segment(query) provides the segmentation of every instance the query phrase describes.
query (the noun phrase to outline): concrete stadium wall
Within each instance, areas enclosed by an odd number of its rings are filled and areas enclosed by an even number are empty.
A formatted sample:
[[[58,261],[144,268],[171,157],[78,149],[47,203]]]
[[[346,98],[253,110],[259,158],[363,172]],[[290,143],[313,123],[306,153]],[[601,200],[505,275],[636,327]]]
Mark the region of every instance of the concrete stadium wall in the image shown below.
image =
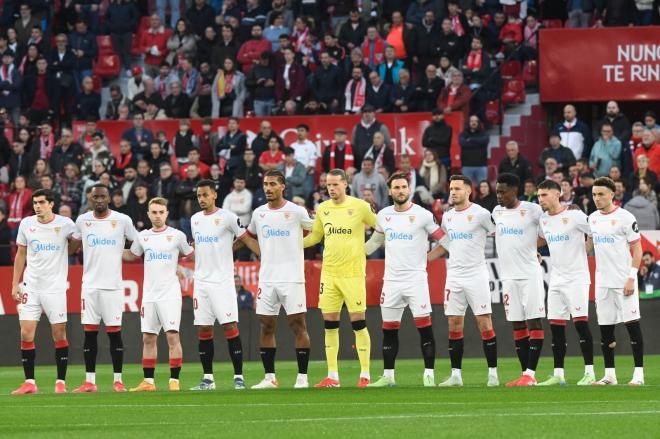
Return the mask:
[[[3,354],[0,358],[0,366],[20,366],[19,331],[18,316],[0,316],[0,344],[3,348]],[[642,327],[646,352],[650,354],[660,354],[660,300],[646,300],[641,302]],[[259,360],[259,324],[257,316],[251,311],[241,311],[239,324],[243,345],[245,360]],[[130,363],[139,363],[141,359],[140,319],[138,313],[124,313],[123,336],[125,348],[125,362]],[[193,325],[193,315],[191,299],[185,298],[184,303],[181,332],[185,363],[198,363],[196,330]],[[400,358],[421,358],[418,335],[411,314],[406,310],[400,332]],[[494,303],[494,323],[501,357],[515,357],[510,324],[505,319],[503,305]],[[312,343],[311,359],[324,360],[324,332],[321,314],[318,309],[311,309],[308,314],[307,322]],[[70,347],[70,364],[83,364],[83,333],[79,314],[69,314],[68,328]],[[48,324],[44,316],[39,325],[36,339],[37,355],[37,365],[54,364],[52,343]],[[434,330],[437,346],[437,358],[444,363],[448,362],[446,320],[441,306],[434,306]],[[286,317],[281,314],[277,333],[278,349],[277,360],[295,360],[293,337],[287,326]],[[382,338],[380,309],[372,306],[367,312],[367,321],[372,341],[372,358],[380,359]],[[482,357],[482,346],[479,332],[472,316],[468,315],[466,319],[465,342],[465,357]],[[340,359],[357,359],[353,346],[354,339],[348,318],[344,312],[340,329]],[[216,361],[229,361],[225,342],[220,328],[216,327]],[[627,332],[622,325],[618,325],[616,334],[618,342],[617,353],[630,354]],[[570,324],[567,330],[568,355],[581,355],[575,331]],[[595,310],[592,303],[590,313],[595,355],[600,356],[599,340],[600,336],[595,317]],[[110,363],[107,337],[102,332],[99,336],[99,363]],[[164,337],[159,337],[159,361],[165,362],[167,358],[167,347]],[[551,356],[549,324],[545,321],[546,339],[543,351],[544,356]],[[376,362],[373,370],[377,370],[382,366]]]

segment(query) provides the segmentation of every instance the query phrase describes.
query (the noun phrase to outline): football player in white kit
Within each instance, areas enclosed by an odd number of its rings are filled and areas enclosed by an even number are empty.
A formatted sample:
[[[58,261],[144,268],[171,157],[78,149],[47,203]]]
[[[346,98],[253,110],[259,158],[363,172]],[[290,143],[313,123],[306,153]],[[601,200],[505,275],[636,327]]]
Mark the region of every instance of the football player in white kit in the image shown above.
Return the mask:
[[[503,291],[503,302],[507,319],[512,322],[516,349],[523,373],[517,380],[507,383],[507,387],[536,385],[535,372],[541,352],[544,336],[542,321],[545,316],[545,293],[543,283],[542,269],[537,257],[538,244],[545,245],[544,241],[538,238],[538,226],[542,210],[539,205],[518,200],[520,181],[517,175],[504,173],[497,176],[496,193],[498,204],[493,210],[492,217],[496,227],[496,244]]]
[[[594,181],[592,192],[594,202],[598,210],[589,216],[589,222],[596,259],[596,311],[601,333],[601,345],[605,366],[605,376],[594,384],[599,385],[612,385],[617,384],[615,369],[614,350],[616,343],[614,331],[616,324],[624,323],[629,334],[634,361],[634,371],[630,385],[638,386],[644,384],[643,357],[643,339],[640,324],[640,313],[637,274],[642,258],[642,250],[637,222],[631,213],[614,205],[613,200],[615,188],[614,182],[609,177],[600,177]]]
[[[375,230],[370,239],[365,245],[366,254],[371,254],[384,244],[386,257],[385,262],[384,283],[380,299],[383,324],[383,345],[384,373],[379,379],[366,387],[391,387],[395,385],[394,367],[399,345],[398,332],[405,307],[409,306],[419,333],[424,364],[423,382],[425,386],[434,386],[435,341],[433,336],[431,315],[432,311],[426,269],[429,237],[434,240],[440,240],[443,235],[442,229],[437,225],[431,212],[412,203],[409,183],[406,175],[402,173],[394,173],[388,180],[389,193],[395,203],[378,212]]]
[[[194,291],[193,295],[194,323],[198,329],[200,361],[202,365],[204,374],[200,384],[190,390],[215,390],[215,383],[213,375],[214,337],[213,327],[217,319],[223,328],[234,370],[234,389],[244,389],[245,385],[242,373],[242,347],[238,325],[238,309],[234,279],[233,244],[235,240],[242,240],[254,253],[259,254],[259,248],[257,242],[247,234],[234,213],[216,206],[217,194],[214,181],[209,180],[201,180],[196,187],[197,200],[202,210],[191,217],[191,224],[195,247]]]
[[[476,319],[481,336],[484,354],[487,361],[488,371],[487,386],[492,387],[500,385],[497,370],[497,341],[491,318],[492,311],[489,275],[485,259],[486,238],[494,232],[494,225],[489,211],[476,204],[470,202],[470,195],[472,191],[472,182],[467,176],[455,175],[450,178],[450,198],[454,208],[443,214],[442,227],[446,236],[429,255],[431,260],[445,248],[449,251],[449,259],[447,263],[447,277],[445,287],[445,314],[448,318],[449,332],[449,353],[451,364],[451,376],[438,386],[446,387],[463,385],[461,372],[464,343],[464,316],[469,305]]]
[[[170,370],[169,391],[180,391],[179,376],[182,364],[182,350],[179,334],[182,302],[181,289],[177,274],[179,258],[190,256],[194,250],[188,243],[184,233],[167,225],[168,203],[165,198],[157,197],[151,199],[148,204],[148,216],[153,226],[150,230],[141,231],[129,250],[124,250],[124,260],[131,261],[144,257],[143,263],[144,273],[143,293],[140,311],[141,323],[141,331],[143,335],[143,352],[142,363],[144,379],[138,386],[128,391],[133,392],[156,391],[154,376],[157,359],[157,337],[161,330],[165,332],[169,349],[169,362]]]
[[[20,223],[16,242],[18,247],[14,262],[12,289],[12,296],[18,303],[18,310],[21,335],[21,355],[25,378],[24,384],[11,393],[15,395],[38,393],[34,374],[35,356],[35,332],[42,313],[45,313],[51,325],[51,331],[55,346],[57,370],[57,379],[55,385],[55,393],[66,393],[65,379],[68,359],[68,343],[66,335],[67,309],[68,240],[73,237],[75,226],[70,219],[53,213],[54,195],[51,190],[39,189],[32,194],[32,203],[35,215],[24,218]]]
[[[123,342],[121,336],[122,313],[124,309],[125,295],[122,283],[122,256],[126,241],[136,241],[137,232],[128,216],[108,208],[110,200],[109,189],[100,183],[92,186],[88,200],[93,210],[78,216],[76,223],[76,239],[82,240],[83,258],[83,266],[81,312],[81,320],[84,330],[84,356],[86,371],[85,381],[74,393],[97,392],[95,371],[98,346],[97,338],[100,324],[103,320],[109,338],[110,350],[114,370],[113,391],[125,393],[126,389],[122,382],[123,352]]]
[[[547,317],[551,325],[554,366],[553,375],[543,382],[537,384],[541,386],[560,385],[566,384],[564,372],[564,360],[566,353],[566,323],[572,318],[579,337],[579,341],[585,365],[584,376],[576,385],[591,385],[595,380],[593,361],[593,341],[588,322],[590,275],[587,258],[585,235],[590,234],[587,215],[579,209],[572,210],[560,203],[561,186],[553,180],[546,180],[538,185],[538,197],[540,205],[544,211],[540,219],[539,236],[546,240],[550,252],[551,274],[547,303],[548,313]]]
[[[266,376],[261,382],[253,386],[252,389],[270,389],[279,387],[275,372],[275,361],[276,345],[275,334],[280,308],[284,307],[289,325],[295,336],[295,349],[298,366],[298,373],[294,388],[309,388],[307,373],[310,349],[310,341],[306,326],[306,298],[304,268],[303,230],[311,230],[313,222],[306,209],[284,199],[285,177],[279,170],[269,170],[264,174],[263,187],[267,203],[254,210],[247,232],[259,241],[261,256],[256,311],[261,325],[260,344],[260,353]]]

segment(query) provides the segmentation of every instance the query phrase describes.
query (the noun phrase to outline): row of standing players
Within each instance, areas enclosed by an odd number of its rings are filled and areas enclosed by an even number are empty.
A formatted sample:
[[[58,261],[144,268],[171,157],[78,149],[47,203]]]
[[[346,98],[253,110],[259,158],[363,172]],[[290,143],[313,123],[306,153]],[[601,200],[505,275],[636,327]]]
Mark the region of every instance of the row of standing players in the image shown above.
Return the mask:
[[[179,390],[182,351],[178,333],[181,316],[181,291],[177,277],[179,258],[195,259],[194,318],[198,330],[200,359],[204,373],[200,384],[191,390],[213,390],[214,321],[221,324],[234,368],[234,388],[244,389],[242,352],[233,279],[233,250],[244,244],[261,258],[256,310],[261,324],[260,349],[265,378],[251,388],[262,389],[280,387],[275,374],[275,329],[281,306],[294,333],[298,372],[294,388],[306,388],[310,343],[306,328],[303,248],[325,240],[319,302],[324,320],[328,376],[314,387],[338,387],[339,313],[346,305],[355,335],[355,344],[361,367],[358,387],[395,386],[394,366],[398,350],[398,331],[405,306],[409,306],[419,332],[424,363],[423,385],[435,386],[434,372],[435,350],[426,267],[427,261],[449,252],[445,290],[445,313],[448,318],[451,376],[439,386],[462,386],[463,326],[468,305],[477,319],[488,367],[487,386],[498,386],[496,337],[491,321],[491,299],[484,253],[487,235],[495,233],[503,288],[503,302],[507,319],[512,322],[516,349],[523,374],[506,386],[537,385],[535,373],[544,339],[542,320],[546,315],[542,273],[537,257],[537,246],[549,246],[552,269],[547,305],[552,332],[555,373],[540,385],[565,384],[563,365],[566,350],[565,325],[572,318],[579,335],[586,370],[578,385],[609,385],[617,383],[614,365],[614,325],[624,322],[629,332],[635,365],[631,385],[643,385],[643,352],[636,273],[642,256],[635,217],[613,205],[614,183],[606,177],[596,180],[592,194],[598,210],[588,218],[581,211],[563,208],[559,202],[560,188],[550,180],[539,185],[539,205],[516,200],[520,181],[512,174],[501,174],[497,182],[498,205],[492,213],[469,201],[472,185],[465,176],[452,176],[450,186],[451,208],[438,227],[431,213],[412,203],[406,175],[396,173],[387,181],[394,204],[374,214],[366,202],[346,195],[347,180],[343,170],[330,171],[327,182],[330,199],[320,205],[315,218],[283,197],[285,177],[276,170],[265,173],[263,184],[268,203],[256,209],[246,230],[233,213],[214,207],[217,195],[212,181],[200,181],[195,192],[202,210],[191,218],[194,242],[191,246],[182,232],[167,226],[167,201],[158,197],[149,201],[149,215],[154,228],[137,233],[129,217],[109,209],[109,194],[106,186],[96,185],[90,194],[92,210],[73,222],[52,212],[53,194],[45,189],[33,193],[34,216],[24,219],[19,227],[12,294],[19,303],[22,360],[26,380],[13,394],[36,393],[34,334],[42,312],[51,323],[57,361],[56,393],[66,393],[65,379],[68,357],[66,295],[68,253],[83,247],[83,270],[81,318],[84,329],[85,382],[73,392],[96,392],[97,338],[101,321],[106,325],[114,371],[113,390],[126,391],[121,375],[123,364],[121,262],[144,258],[144,280],[141,319],[144,381],[130,391],[155,391],[156,339],[162,329],[169,345],[170,390]],[[384,374],[371,383],[369,359],[372,344],[366,326],[365,256],[384,245],[386,254],[382,298]],[[596,380],[593,365],[593,343],[587,320],[590,282],[587,254],[594,247],[596,258],[596,306],[605,366],[604,378]],[[364,225],[376,230],[365,244]],[[427,254],[429,237],[438,244]],[[129,250],[124,249],[126,240],[132,242]]]

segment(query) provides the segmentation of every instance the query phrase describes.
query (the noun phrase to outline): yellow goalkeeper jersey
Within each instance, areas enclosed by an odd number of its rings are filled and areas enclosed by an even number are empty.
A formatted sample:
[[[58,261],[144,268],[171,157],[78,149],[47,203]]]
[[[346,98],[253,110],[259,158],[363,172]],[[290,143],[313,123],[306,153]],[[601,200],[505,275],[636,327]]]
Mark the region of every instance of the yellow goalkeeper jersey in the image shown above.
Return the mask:
[[[355,197],[347,196],[344,202],[339,204],[331,200],[325,201],[318,206],[311,234],[304,238],[304,246],[308,247],[316,244],[324,238],[324,246],[322,272],[326,275],[346,277],[364,276],[366,263],[365,248],[365,224],[373,228],[376,223],[376,217],[368,203]]]

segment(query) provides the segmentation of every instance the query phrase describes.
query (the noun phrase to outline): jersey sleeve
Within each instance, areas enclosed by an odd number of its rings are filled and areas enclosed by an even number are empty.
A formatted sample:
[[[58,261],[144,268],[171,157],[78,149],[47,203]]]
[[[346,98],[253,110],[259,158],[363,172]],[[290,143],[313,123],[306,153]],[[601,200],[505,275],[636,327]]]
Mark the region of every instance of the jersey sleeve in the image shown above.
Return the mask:
[[[323,224],[320,217],[320,206],[318,210],[317,208],[317,213],[312,225],[312,229],[311,233],[304,237],[303,242],[303,247],[306,248],[314,245],[320,242],[324,238],[324,233]]]
[[[542,216],[543,212],[542,208],[537,204],[533,203],[529,203],[533,206],[532,210],[534,219],[538,222],[539,220],[540,222],[540,217]]]
[[[257,212],[256,211],[252,214],[250,222],[247,228],[246,229],[249,234],[253,237],[257,237],[256,227],[256,217]]]
[[[629,244],[633,244],[640,239],[639,227],[635,218],[632,214],[628,214],[626,217],[624,226],[625,230],[626,238]]]
[[[299,217],[301,226],[303,229],[308,231],[312,230],[314,220],[310,217],[308,212],[306,208],[300,207],[299,210]]]
[[[376,216],[376,223],[374,228],[376,232],[383,233],[382,218],[382,209]]]
[[[241,226],[239,217],[229,211],[229,219],[227,227],[228,227],[232,234],[233,233],[236,238],[240,238],[246,233],[246,229]]]
[[[27,238],[25,234],[25,227],[26,220],[22,220],[19,225],[18,232],[16,240],[16,244],[20,246],[25,247],[27,246]]]
[[[488,210],[484,209],[484,210],[480,217],[480,222],[482,226],[486,231],[488,235],[492,235],[495,231],[495,227],[491,214]]]
[[[65,230],[65,236],[69,239],[75,238],[76,230],[76,226],[72,220],[68,218],[67,219],[64,226]]]
[[[424,227],[427,234],[434,240],[439,240],[445,235],[445,231],[437,224],[434,217],[432,213],[428,212],[426,219]]]
[[[376,214],[372,211],[371,207],[368,203],[363,201],[364,202],[361,202],[363,209],[363,219],[364,223],[373,228],[376,224]]]
[[[192,246],[188,243],[186,236],[183,232],[179,232],[178,235],[178,248],[181,255],[185,256],[189,256],[194,250]]]
[[[576,210],[574,214],[577,227],[578,230],[590,236],[591,236],[591,231],[589,226],[588,219],[587,215],[582,211]]]
[[[79,242],[82,238],[82,225],[81,227],[82,221],[82,216],[78,216],[78,217],[75,222],[75,226],[74,231],[72,235],[72,239],[79,240]]]
[[[134,226],[130,217],[126,216],[122,219],[124,219],[125,225],[125,230],[124,235],[126,240],[135,242],[138,238],[138,233]]]
[[[136,256],[140,257],[143,255],[144,251],[139,239],[134,239],[136,240],[133,240],[130,248],[130,252]]]

